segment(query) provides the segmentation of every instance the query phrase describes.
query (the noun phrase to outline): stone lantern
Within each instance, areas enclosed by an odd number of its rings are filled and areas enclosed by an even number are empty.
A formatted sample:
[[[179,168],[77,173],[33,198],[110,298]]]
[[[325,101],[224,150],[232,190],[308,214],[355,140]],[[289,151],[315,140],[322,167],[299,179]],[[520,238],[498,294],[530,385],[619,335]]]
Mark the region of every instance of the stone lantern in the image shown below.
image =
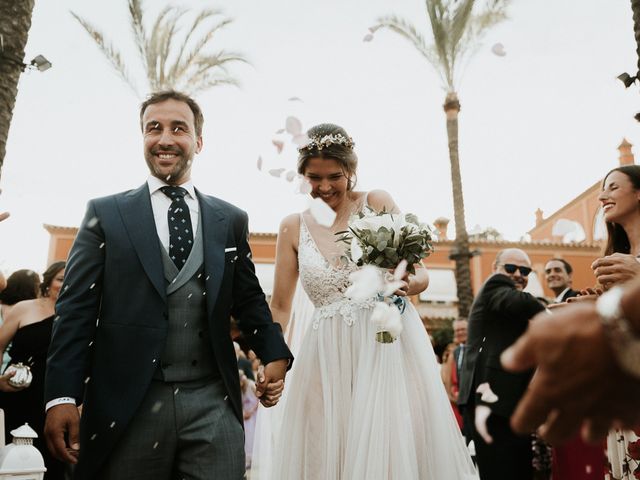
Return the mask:
[[[42,455],[33,444],[33,439],[37,437],[37,433],[26,424],[10,432],[13,437],[14,442],[0,448],[0,480],[43,480],[46,469]]]

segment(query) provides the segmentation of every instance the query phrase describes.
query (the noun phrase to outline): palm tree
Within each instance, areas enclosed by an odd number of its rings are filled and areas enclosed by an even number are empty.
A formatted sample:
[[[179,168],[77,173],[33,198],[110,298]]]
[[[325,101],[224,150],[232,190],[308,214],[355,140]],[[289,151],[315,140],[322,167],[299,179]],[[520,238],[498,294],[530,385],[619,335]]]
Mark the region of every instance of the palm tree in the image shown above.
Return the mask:
[[[14,107],[18,92],[18,80],[25,67],[23,60],[25,54],[24,50],[27,42],[35,0],[0,0],[0,174],[6,152],[6,144]]]
[[[211,52],[204,51],[217,32],[231,23],[231,19],[223,17],[221,10],[207,9],[200,11],[190,23],[189,27],[180,41],[181,23],[188,11],[174,6],[168,6],[161,10],[152,23],[149,32],[143,23],[144,13],[141,0],[128,0],[129,13],[134,39],[146,75],[148,91],[156,91],[166,89],[175,89],[193,95],[216,86],[225,84],[238,85],[238,81],[228,73],[227,66],[233,62],[246,62],[241,54],[222,50]],[[121,77],[140,98],[140,93],[127,68],[120,51],[113,46],[97,28],[74,12],[70,12],[90,35]]]
[[[376,25],[370,28],[371,34],[384,27],[399,34],[410,41],[418,51],[436,69],[447,91],[443,105],[446,117],[456,233],[455,247],[450,256],[455,262],[456,283],[459,301],[458,308],[460,317],[467,317],[473,300],[473,295],[471,286],[469,241],[465,223],[465,216],[458,148],[458,117],[460,106],[457,89],[462,63],[470,59],[484,34],[493,26],[506,18],[506,7],[510,0],[486,0],[481,12],[474,12],[475,0],[425,0],[427,12],[433,38],[433,43],[429,45],[419,30],[408,21],[394,15],[390,15],[379,18]]]

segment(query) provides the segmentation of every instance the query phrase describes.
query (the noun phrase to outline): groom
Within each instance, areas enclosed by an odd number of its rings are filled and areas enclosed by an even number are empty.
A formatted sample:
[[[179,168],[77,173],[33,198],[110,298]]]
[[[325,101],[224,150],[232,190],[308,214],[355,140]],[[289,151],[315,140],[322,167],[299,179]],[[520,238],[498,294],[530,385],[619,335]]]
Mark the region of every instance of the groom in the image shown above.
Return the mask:
[[[281,394],[285,373],[292,360],[278,324],[274,323],[257,279],[248,243],[247,213],[219,199],[199,193],[190,179],[193,156],[201,151],[203,117],[199,106],[189,97],[173,90],[154,94],[140,106],[145,159],[151,174],[145,184],[134,190],[90,201],[67,265],[63,289],[56,306],[56,318],[49,352],[45,391],[47,414],[45,434],[50,449],[59,459],[76,464],[75,479],[140,479],[159,480],[173,478],[206,479],[241,479],[244,475],[243,419],[237,362],[230,334],[230,316],[236,318],[251,347],[266,366],[258,391],[264,406],[274,405]],[[77,407],[83,404],[81,420]]]

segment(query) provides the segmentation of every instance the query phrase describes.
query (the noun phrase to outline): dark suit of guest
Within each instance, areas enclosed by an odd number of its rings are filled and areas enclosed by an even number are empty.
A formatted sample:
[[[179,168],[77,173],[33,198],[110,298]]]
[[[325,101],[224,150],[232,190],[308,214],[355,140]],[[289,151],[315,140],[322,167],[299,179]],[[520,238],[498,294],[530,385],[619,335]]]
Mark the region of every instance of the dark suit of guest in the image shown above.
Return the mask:
[[[255,352],[265,364],[277,359],[292,359],[278,324],[273,322],[250,257],[247,214],[228,203],[194,190],[199,208],[198,228],[187,263],[178,270],[159,241],[150,194],[154,192],[149,182],[135,190],[91,201],[68,260],[64,284],[56,308],[58,315],[49,352],[45,397],[46,401],[68,397],[84,401],[80,429],[80,453],[75,479],[117,478],[169,479],[172,472],[184,472],[203,459],[213,464],[187,478],[210,478],[239,479],[244,477],[243,418],[237,360],[230,335],[230,318],[232,314]],[[139,457],[142,451],[154,455],[143,462]]]
[[[527,387],[532,375],[532,371],[517,373],[505,372],[500,363],[500,354],[521,336],[527,328],[529,319],[545,308],[531,294],[518,290],[511,279],[501,274],[495,274],[486,281],[473,303],[468,324],[468,336],[460,379],[459,404],[464,407],[467,425],[471,430],[476,450],[476,456],[481,480],[529,480],[532,476],[532,454],[529,436],[523,437],[516,436],[509,427],[509,418]],[[486,444],[475,429],[473,417],[476,405],[484,403],[476,392],[478,386],[487,382],[499,399],[494,403],[488,404],[492,410],[488,423],[489,432],[494,440],[493,444]]]
[[[558,303],[566,302],[569,298],[577,297],[580,293],[570,288],[564,292],[563,293],[561,298]]]

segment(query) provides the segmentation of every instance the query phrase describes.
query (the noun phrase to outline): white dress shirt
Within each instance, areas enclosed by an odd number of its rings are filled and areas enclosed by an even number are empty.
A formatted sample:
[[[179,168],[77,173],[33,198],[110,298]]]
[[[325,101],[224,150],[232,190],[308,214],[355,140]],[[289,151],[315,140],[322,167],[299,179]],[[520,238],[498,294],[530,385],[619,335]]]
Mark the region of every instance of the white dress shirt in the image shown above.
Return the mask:
[[[147,180],[156,230],[160,241],[167,252],[169,252],[170,239],[167,213],[172,200],[160,190],[162,186],[167,186],[168,184],[153,176],[149,176]],[[194,184],[190,179],[179,186],[187,190],[187,194],[184,198],[189,209],[191,220],[194,240],[198,229],[199,217],[199,204],[195,192]],[[45,409],[47,411],[52,407],[61,404],[76,404],[75,398],[70,397],[60,397],[47,402]]]
[[[563,301],[563,296],[569,291],[571,287],[567,287],[555,298],[554,303],[562,303]]]

